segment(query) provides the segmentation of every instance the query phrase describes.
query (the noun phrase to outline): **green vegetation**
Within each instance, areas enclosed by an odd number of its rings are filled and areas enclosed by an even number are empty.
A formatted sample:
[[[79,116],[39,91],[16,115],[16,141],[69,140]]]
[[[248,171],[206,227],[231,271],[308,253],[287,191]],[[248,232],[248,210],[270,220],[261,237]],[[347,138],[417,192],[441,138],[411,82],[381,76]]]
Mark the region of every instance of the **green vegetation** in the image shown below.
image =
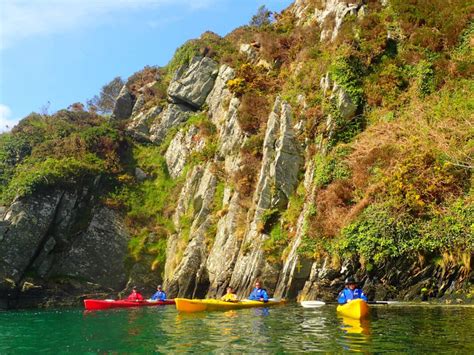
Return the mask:
[[[5,133],[0,136],[0,179],[2,183],[0,190],[0,198],[3,203],[7,203],[17,196],[25,196],[45,187],[58,185],[71,186],[81,182],[85,178],[93,178],[98,175],[114,176],[121,171],[121,150],[127,145],[121,133],[109,123],[105,122],[100,116],[85,112],[75,112],[63,110],[51,116],[32,114],[24,119],[15,127],[11,133]]]
[[[284,11],[271,23],[268,10],[262,6],[250,26],[241,27],[223,38],[209,32],[182,45],[165,68],[147,67],[131,76],[126,84],[133,95],[144,94],[145,108],[167,104],[167,86],[175,72],[197,55],[210,57],[235,69],[235,76],[226,86],[240,100],[237,121],[246,138],[238,153],[238,168],[229,176],[218,150],[218,130],[204,111],[191,115],[187,121],[170,129],[161,146],[142,145],[125,138],[123,125],[107,122],[104,117],[84,110],[78,103],[51,116],[30,114],[10,133],[0,134],[0,200],[5,205],[17,196],[27,195],[52,186],[72,187],[98,175],[104,177],[103,203],[122,212],[132,236],[129,245],[131,261],[153,260],[150,269],[162,270],[165,259],[166,240],[170,234],[179,233],[177,252],[171,256],[171,265],[177,266],[189,241],[195,206],[191,202],[176,227],[171,219],[185,175],[196,165],[211,164],[218,178],[206,241],[211,248],[217,229],[217,223],[228,211],[223,201],[224,189],[230,186],[238,192],[242,218],[236,234],[242,237],[246,229],[244,214],[255,207],[252,199],[261,165],[264,138],[271,107],[278,95],[289,102],[293,108],[296,138],[305,151],[306,169],[313,167],[313,179],[305,186],[302,181],[291,197],[286,210],[270,208],[262,214],[258,230],[268,236],[262,245],[269,262],[281,262],[285,248],[296,234],[298,220],[303,220],[302,240],[298,252],[308,258],[329,257],[358,259],[368,271],[395,260],[422,260],[443,267],[455,265],[470,271],[470,257],[473,249],[473,142],[474,83],[472,79],[474,63],[473,46],[474,27],[472,2],[467,0],[392,0],[384,7],[377,1],[367,1],[364,16],[347,16],[335,41],[320,42],[321,31],[332,27],[330,19],[320,28],[316,22],[300,26],[292,11]],[[189,155],[181,178],[171,179],[163,156],[178,132],[187,133],[193,129],[192,141],[201,147]],[[346,94],[355,107],[354,115],[342,115],[337,94]],[[250,62],[238,49],[242,43],[250,44],[259,59]],[[322,92],[320,81],[327,74],[339,91]],[[99,103],[99,96],[95,104],[100,112],[110,112],[110,102]],[[135,168],[142,168],[148,178],[138,181],[135,175]],[[252,248],[248,241],[240,248],[244,254]],[[117,79],[114,86],[103,88],[115,92],[120,83]]]
[[[154,262],[150,267],[154,269],[161,267],[161,271],[164,266],[166,243],[167,238],[174,230],[174,226],[170,218],[176,199],[170,198],[176,192],[176,188],[179,182],[170,178],[167,169],[166,161],[160,153],[160,148],[155,146],[145,146],[135,145],[132,150],[132,161],[150,177],[142,182],[134,182],[122,184],[107,196],[106,203],[113,206],[118,204],[125,213],[127,226],[133,237],[129,244],[131,256],[137,261],[141,260],[142,255],[154,255]],[[124,177],[121,181],[128,181]]]

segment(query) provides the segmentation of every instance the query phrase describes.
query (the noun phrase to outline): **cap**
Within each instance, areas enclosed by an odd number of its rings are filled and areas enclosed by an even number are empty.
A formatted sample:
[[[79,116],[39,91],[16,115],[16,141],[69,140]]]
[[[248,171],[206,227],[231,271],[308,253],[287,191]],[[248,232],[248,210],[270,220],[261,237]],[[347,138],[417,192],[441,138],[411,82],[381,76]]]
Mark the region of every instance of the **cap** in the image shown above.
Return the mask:
[[[346,286],[348,284],[358,284],[357,280],[353,277],[349,277],[347,278],[346,278],[345,282]]]

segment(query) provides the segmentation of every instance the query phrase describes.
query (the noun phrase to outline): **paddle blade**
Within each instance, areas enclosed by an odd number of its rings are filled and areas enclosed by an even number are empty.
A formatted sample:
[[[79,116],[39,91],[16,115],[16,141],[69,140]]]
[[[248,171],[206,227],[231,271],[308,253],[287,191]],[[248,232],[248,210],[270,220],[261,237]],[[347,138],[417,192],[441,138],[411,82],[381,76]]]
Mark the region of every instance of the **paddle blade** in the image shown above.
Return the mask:
[[[303,301],[299,303],[305,308],[315,308],[320,307],[325,305],[326,303],[322,301]]]

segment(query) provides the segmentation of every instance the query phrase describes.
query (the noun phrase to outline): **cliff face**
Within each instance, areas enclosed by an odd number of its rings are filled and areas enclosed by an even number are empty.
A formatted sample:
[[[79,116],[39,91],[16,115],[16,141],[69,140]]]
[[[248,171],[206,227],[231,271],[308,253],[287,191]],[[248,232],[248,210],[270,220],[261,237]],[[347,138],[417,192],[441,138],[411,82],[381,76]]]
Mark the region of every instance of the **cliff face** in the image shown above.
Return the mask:
[[[101,187],[99,178],[88,186],[83,186],[71,191],[56,188],[49,191],[16,200],[3,212],[1,217],[0,252],[2,259],[0,263],[2,297],[11,296],[13,306],[19,299],[20,305],[25,297],[27,305],[29,296],[42,293],[65,298],[85,293],[110,292],[125,287],[127,277],[124,262],[127,253],[128,233],[121,219],[114,211],[97,204],[94,191]],[[56,295],[48,289],[54,284],[62,284],[60,288],[66,294]]]
[[[268,291],[277,297],[332,300],[346,277],[357,274],[370,297],[416,299],[424,288],[432,297],[470,291],[472,279],[472,168],[466,126],[471,110],[461,98],[472,89],[472,81],[466,80],[472,60],[472,28],[465,30],[467,19],[456,12],[449,15],[460,23],[455,41],[441,29],[429,55],[418,46],[421,40],[434,42],[433,34],[426,34],[429,24],[412,23],[408,8],[399,2],[359,1],[297,1],[279,16],[276,23],[265,28],[242,28],[222,39],[210,33],[180,48],[169,66],[170,73],[142,81],[138,90],[132,78],[119,95],[111,120],[117,130],[128,135],[128,147],[115,148],[113,164],[95,148],[85,147],[105,161],[106,189],[100,178],[75,186],[40,182],[32,193],[22,193],[2,211],[0,225],[0,287],[4,295],[22,294],[30,289],[63,290],[73,284],[78,293],[128,290],[132,283],[151,290],[162,280],[170,297],[219,297],[231,284],[241,296],[246,296],[256,279],[263,280]],[[14,172],[7,188],[17,187],[20,174]],[[8,166],[26,164],[22,158]],[[408,28],[417,36],[409,37]]]

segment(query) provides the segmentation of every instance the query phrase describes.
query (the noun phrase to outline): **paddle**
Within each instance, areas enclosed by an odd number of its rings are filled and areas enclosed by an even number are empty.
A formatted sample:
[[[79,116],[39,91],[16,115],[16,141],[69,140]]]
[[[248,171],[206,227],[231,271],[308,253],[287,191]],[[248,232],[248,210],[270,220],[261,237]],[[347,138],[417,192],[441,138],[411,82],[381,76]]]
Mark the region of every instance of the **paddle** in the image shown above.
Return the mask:
[[[330,304],[340,304],[337,302],[329,302],[319,301],[315,300],[317,301],[301,301],[300,303],[303,307],[308,308],[315,308]],[[401,302],[396,301],[369,301],[366,303],[371,304],[386,304],[384,305],[397,304]]]

